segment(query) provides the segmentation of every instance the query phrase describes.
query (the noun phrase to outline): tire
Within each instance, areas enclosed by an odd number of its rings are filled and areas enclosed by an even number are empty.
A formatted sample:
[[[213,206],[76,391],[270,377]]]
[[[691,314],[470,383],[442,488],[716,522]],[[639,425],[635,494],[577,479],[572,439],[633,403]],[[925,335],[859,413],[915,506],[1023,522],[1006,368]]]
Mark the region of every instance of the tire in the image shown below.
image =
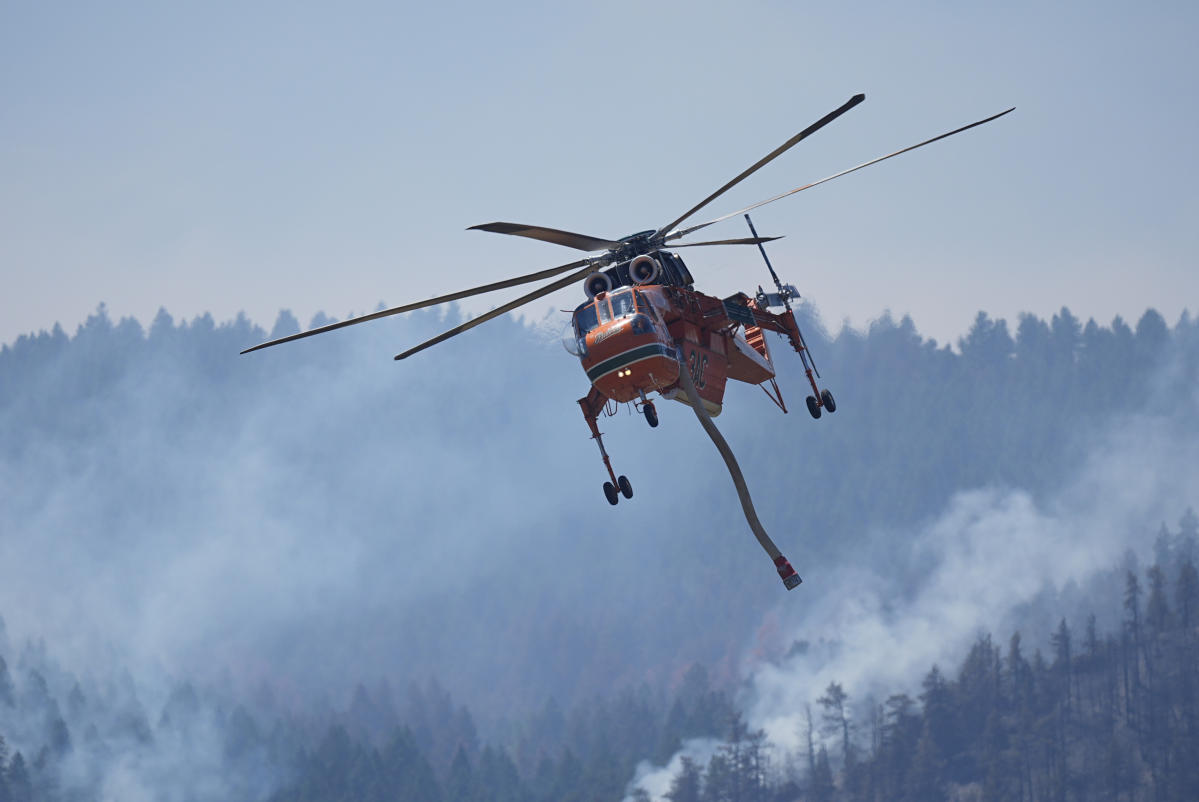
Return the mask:
[[[821,416],[821,408],[815,396],[809,395],[806,400],[808,410],[814,419],[819,419]]]
[[[646,419],[651,428],[656,428],[659,424],[659,420],[657,415],[655,406],[651,403],[646,403],[643,408]]]
[[[831,393],[827,388],[821,392],[821,398],[823,406],[830,414],[836,412],[836,402]]]
[[[611,505],[616,505],[619,500],[619,495],[616,487],[610,482],[605,482],[603,488],[605,496]]]
[[[633,492],[630,481],[623,475],[618,478],[618,483],[621,495],[622,493],[626,499],[631,499],[633,496]]]

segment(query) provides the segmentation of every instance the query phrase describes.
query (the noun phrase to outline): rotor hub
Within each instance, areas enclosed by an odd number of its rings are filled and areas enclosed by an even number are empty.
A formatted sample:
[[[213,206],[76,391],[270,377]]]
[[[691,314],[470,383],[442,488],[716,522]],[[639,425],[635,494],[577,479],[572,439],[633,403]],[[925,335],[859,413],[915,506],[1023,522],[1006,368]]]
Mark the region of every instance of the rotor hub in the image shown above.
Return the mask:
[[[616,261],[623,261],[657,250],[661,245],[660,239],[655,236],[658,231],[651,229],[626,236],[620,239],[621,246],[610,251]]]

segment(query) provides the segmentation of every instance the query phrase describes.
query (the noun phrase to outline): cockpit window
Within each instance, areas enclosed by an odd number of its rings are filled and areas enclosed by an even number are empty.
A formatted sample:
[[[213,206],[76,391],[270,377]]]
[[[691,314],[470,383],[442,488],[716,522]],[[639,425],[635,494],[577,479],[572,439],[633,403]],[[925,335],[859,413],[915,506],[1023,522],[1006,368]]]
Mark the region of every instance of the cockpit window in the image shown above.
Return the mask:
[[[636,304],[638,311],[650,315],[652,318],[657,316],[652,304],[645,295],[638,291],[634,290],[634,294],[636,299]]]
[[[625,290],[608,295],[612,305],[614,319],[634,314],[636,312],[633,293],[629,288]]]
[[[598,313],[599,321],[602,323],[606,323],[613,319],[612,318],[607,299],[597,299],[594,306]]]
[[[574,316],[577,333],[581,336],[595,328],[598,324],[595,303],[590,303],[577,309]]]

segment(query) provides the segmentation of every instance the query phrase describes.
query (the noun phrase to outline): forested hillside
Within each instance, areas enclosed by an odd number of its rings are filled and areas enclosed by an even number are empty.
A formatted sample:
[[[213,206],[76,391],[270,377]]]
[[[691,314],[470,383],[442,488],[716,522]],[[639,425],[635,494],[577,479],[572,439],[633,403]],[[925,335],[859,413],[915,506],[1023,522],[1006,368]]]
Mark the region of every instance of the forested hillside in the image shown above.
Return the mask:
[[[1033,698],[996,695],[987,711],[1022,774],[996,798],[1039,798],[1082,775],[1083,741],[1057,741],[1058,762],[1022,764],[1056,704],[1057,659],[1034,656],[1064,616],[1072,634],[1068,731],[1097,737],[1098,702],[1080,696],[1119,662],[1121,716],[1104,733],[1141,751],[1153,684],[1177,653],[1182,557],[1159,555],[1174,635],[1149,633],[1153,577],[1134,569],[1146,597],[1129,647],[1112,587],[1086,581],[1130,544],[1143,552],[1161,520],[1174,520],[1196,499],[1195,441],[1199,428],[1199,327],[1186,316],[1172,327],[1150,310],[1134,325],[1023,317],[1013,328],[982,315],[955,349],[923,339],[910,319],[827,335],[808,311],[804,327],[839,411],[816,422],[807,417],[799,361],[771,341],[792,415],[782,416],[756,388],[731,388],[719,423],[743,465],[762,520],[806,580],[788,595],[747,530],[723,465],[686,407],[660,404],[661,428],[622,413],[601,423],[617,469],[632,478],[636,498],[611,509],[600,494],[603,471],[576,404],[586,378],[558,344],[507,318],[398,366],[390,355],[453,323],[429,312],[248,356],[236,352],[269,336],[248,321],[111,321],[101,310],[71,337],[58,328],[0,347],[0,613],[8,623],[0,697],[9,793],[51,800],[102,787],[158,793],[187,768],[192,798],[360,798],[388,777],[444,798],[615,798],[640,766],[692,761],[698,789],[717,794],[724,747],[690,738],[726,738],[736,712],[747,740],[763,725],[764,677],[775,683],[781,721],[799,721],[807,698],[819,734],[828,682],[810,688],[792,670],[802,661],[813,678],[851,664],[860,639],[830,640],[842,613],[868,594],[870,626],[907,638],[905,660],[961,659],[975,631],[1024,632]],[[859,711],[846,768],[843,738],[812,754],[826,793],[887,798],[917,781],[885,767],[899,754],[925,755],[939,789],[984,791],[983,748],[959,732],[947,737],[898,667],[905,662],[878,650],[838,683],[853,705],[908,692],[910,706],[874,713],[902,723],[903,739],[876,736]],[[764,741],[771,767],[760,775],[770,794],[816,794],[792,730]],[[993,583],[981,545],[999,539],[1025,558],[1029,576]],[[1145,747],[1129,770],[1141,789],[1183,783]],[[1040,553],[1023,520],[1045,523],[1057,551]],[[1095,612],[1096,659],[1085,647],[1086,612]],[[970,616],[929,617],[960,597]],[[282,314],[271,336],[297,328]],[[1090,508],[1096,520],[1061,523]],[[1006,651],[992,679],[1003,686]],[[960,682],[944,661],[946,688]]]
[[[839,683],[831,683],[806,711],[806,750],[800,755],[776,755],[763,747],[764,735],[733,726],[727,741],[705,766],[685,757],[665,797],[673,802],[703,802],[732,799],[825,802],[845,800],[1138,800],[1193,800],[1199,796],[1199,574],[1196,570],[1199,520],[1189,509],[1176,532],[1161,531],[1155,545],[1156,561],[1141,574],[1134,554],[1126,556],[1122,582],[1107,589],[1123,607],[1124,619],[1114,630],[1100,630],[1093,613],[1080,623],[1060,618],[1046,652],[1012,633],[1003,647],[988,634],[980,635],[953,672],[932,665],[918,693],[897,692],[882,699],[866,699],[864,715],[855,718],[853,702]]]
[[[693,665],[671,697],[647,687],[616,689],[564,712],[553,698],[509,725],[493,743],[480,738],[470,713],[433,680],[396,695],[385,683],[372,692],[359,684],[347,708],[303,713],[282,710],[266,690],[244,705],[217,687],[198,692],[188,681],[174,686],[159,710],[144,707],[131,680],[87,688],[58,668],[43,650],[27,647],[18,659],[25,673],[16,683],[0,655],[0,660],[0,800],[18,802],[64,799],[88,800],[145,790],[143,774],[131,785],[112,765],[152,766],[159,794],[180,799],[363,800],[551,802],[620,799],[640,759],[665,760],[691,738],[713,738],[705,762],[684,755],[663,798],[675,802],[839,802],[843,800],[1192,800],[1199,790],[1199,578],[1194,561],[1199,548],[1199,520],[1189,509],[1174,532],[1163,527],[1154,544],[1155,561],[1142,572],[1130,551],[1108,591],[1125,611],[1116,629],[1100,631],[1093,613],[1080,625],[1060,617],[1046,652],[1013,632],[1003,648],[989,634],[981,635],[952,672],[932,665],[918,690],[896,689],[884,699],[854,700],[834,681],[806,708],[805,748],[790,752],[771,746],[762,731],[748,728],[725,690],[711,687],[706,669]],[[4,735],[26,744],[42,744],[30,757],[8,748]],[[73,685],[61,703],[46,676]],[[650,799],[648,792],[634,787],[632,800]]]

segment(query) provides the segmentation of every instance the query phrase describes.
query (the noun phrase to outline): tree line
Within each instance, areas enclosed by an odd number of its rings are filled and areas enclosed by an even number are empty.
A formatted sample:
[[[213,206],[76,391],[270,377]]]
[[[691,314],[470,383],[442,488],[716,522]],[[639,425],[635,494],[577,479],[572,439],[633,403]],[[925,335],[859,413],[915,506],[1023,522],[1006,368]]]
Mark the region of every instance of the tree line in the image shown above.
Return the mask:
[[[763,733],[749,733],[736,721],[726,746],[705,766],[686,759],[667,796],[671,802],[967,802],[1082,802],[1089,800],[1180,802],[1199,798],[1199,574],[1196,570],[1199,518],[1189,509],[1173,533],[1163,526],[1154,547],[1154,562],[1141,573],[1134,555],[1126,556],[1122,583],[1110,589],[1123,602],[1124,618],[1117,630],[1100,632],[1093,614],[1078,628],[1061,618],[1045,652],[1037,646],[1030,650],[1016,631],[1002,648],[989,634],[978,637],[952,677],[934,665],[924,676],[919,693],[900,692],[855,708],[841,684],[833,681],[807,710],[803,754],[778,757],[763,745]]]
[[[213,768],[222,772],[225,797],[289,802],[404,799],[419,802],[584,802],[620,799],[641,760],[663,764],[691,738],[718,737],[723,741],[707,761],[684,757],[665,797],[672,802],[872,802],[1142,800],[1169,802],[1199,798],[1199,518],[1189,509],[1173,532],[1163,525],[1153,546],[1154,563],[1141,571],[1133,554],[1125,557],[1118,593],[1124,614],[1117,629],[1101,632],[1093,614],[1079,627],[1061,618],[1045,649],[1027,645],[1016,631],[1001,648],[989,634],[979,636],[952,675],[933,665],[916,692],[899,689],[884,700],[855,700],[833,681],[807,707],[797,753],[783,753],[737,714],[727,688],[715,687],[703,666],[692,666],[670,697],[642,685],[563,711],[552,697],[535,713],[501,724],[491,740],[480,737],[472,715],[434,680],[410,686],[400,702],[385,682],[370,690],[359,684],[345,710],[320,714],[283,711],[269,696],[248,703],[182,683],[153,717],[128,684],[83,691],[77,680],[61,706],[42,673],[58,672],[37,649],[21,653],[27,676],[19,684],[0,657],[0,723],[17,721],[20,741],[35,745],[31,756],[11,749],[0,729],[0,802],[98,799],[100,795],[62,774],[64,766],[89,765],[98,784],[106,761],[126,750],[150,756],[154,750],[196,748],[206,723],[220,734]],[[632,789],[633,799],[649,799],[644,790]]]

